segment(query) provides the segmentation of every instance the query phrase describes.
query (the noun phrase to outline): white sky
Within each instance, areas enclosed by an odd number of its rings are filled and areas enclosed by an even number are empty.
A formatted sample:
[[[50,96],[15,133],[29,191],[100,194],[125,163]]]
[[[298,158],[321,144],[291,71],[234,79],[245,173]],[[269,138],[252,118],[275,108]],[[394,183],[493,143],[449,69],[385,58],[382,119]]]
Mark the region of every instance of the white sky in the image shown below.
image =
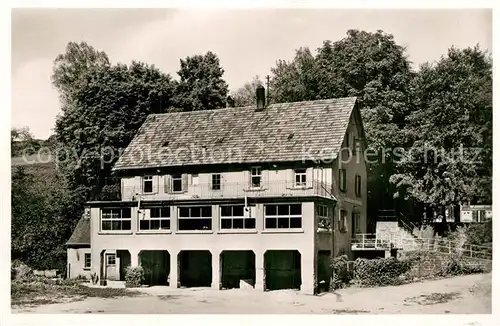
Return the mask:
[[[224,77],[233,91],[257,75],[263,76],[269,74],[277,59],[292,59],[296,48],[308,45],[313,51],[328,39],[334,41],[343,38],[348,29],[360,29],[370,31],[383,30],[394,35],[397,43],[406,46],[410,60],[416,65],[429,61],[436,61],[453,45],[462,48],[480,43],[481,48],[492,50],[492,25],[491,10],[429,10],[279,9],[226,10],[118,9],[13,9],[12,17],[12,126],[28,126],[37,138],[47,138],[53,131],[56,116],[60,111],[57,92],[52,87],[50,80],[53,61],[58,54],[63,52],[68,41],[84,41],[108,54],[112,61],[128,63],[134,59],[152,64],[175,77],[181,58],[210,50],[218,54],[225,72]]]

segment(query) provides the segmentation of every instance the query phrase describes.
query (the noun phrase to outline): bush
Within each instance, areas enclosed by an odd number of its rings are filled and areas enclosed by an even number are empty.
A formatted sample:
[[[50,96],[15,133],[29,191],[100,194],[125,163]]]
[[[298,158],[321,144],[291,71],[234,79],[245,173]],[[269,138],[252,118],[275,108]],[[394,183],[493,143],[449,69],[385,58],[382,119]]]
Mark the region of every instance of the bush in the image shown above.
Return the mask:
[[[125,284],[127,288],[132,287],[140,287],[143,283],[145,279],[144,276],[144,269],[140,266],[135,267],[129,266],[128,266],[125,271],[125,279],[126,283]]]
[[[11,280],[25,280],[29,279],[33,277],[33,270],[27,265],[21,261],[19,260],[14,260],[11,265]]]
[[[349,269],[349,261],[347,255],[341,255],[343,256],[336,257],[331,260],[330,266],[332,270],[332,282],[330,286],[333,290],[339,288],[347,286],[351,281],[353,277],[352,270]]]
[[[398,260],[393,257],[388,258],[374,259],[357,259],[354,263],[354,281],[360,286],[376,286],[399,285],[405,282],[406,278],[404,274],[410,271],[412,266],[412,260]]]

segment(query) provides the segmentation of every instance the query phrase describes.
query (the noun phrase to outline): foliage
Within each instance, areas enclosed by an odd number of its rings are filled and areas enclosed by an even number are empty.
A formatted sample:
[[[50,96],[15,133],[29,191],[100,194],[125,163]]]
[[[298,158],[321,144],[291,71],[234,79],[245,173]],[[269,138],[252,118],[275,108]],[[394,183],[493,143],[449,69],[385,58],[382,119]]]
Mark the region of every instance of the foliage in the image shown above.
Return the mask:
[[[180,60],[181,67],[178,73],[180,80],[177,85],[175,93],[175,102],[177,107],[184,111],[195,110],[216,109],[225,107],[228,93],[228,85],[223,79],[224,69],[220,66],[219,57],[214,53],[209,51],[204,55],[194,55]]]
[[[354,263],[354,275],[355,283],[360,286],[377,286],[398,285],[404,283],[405,279],[404,274],[410,271],[412,264],[412,260],[399,260],[390,256],[390,258],[372,259],[357,259]]]
[[[16,157],[18,156],[35,154],[41,147],[45,145],[45,141],[35,139],[33,135],[30,131],[28,127],[24,127],[20,128],[11,128],[11,157]]]
[[[350,283],[353,278],[353,271],[349,267],[349,261],[347,255],[342,255],[332,259],[330,266],[332,270],[332,275],[333,279],[330,287],[334,289],[341,288],[346,286]]]
[[[93,272],[95,273],[91,273],[90,276],[92,284],[96,285],[99,281],[99,275],[98,277],[97,273]]]
[[[408,117],[405,132],[407,136],[406,142],[409,147],[398,163],[398,173],[392,176],[391,180],[405,197],[412,197],[423,203],[443,205],[456,204],[463,202],[491,203],[492,147],[492,61],[490,55],[476,47],[461,50],[454,48],[449,49],[448,55],[435,64],[424,64],[412,82],[413,102],[413,110]]]
[[[11,282],[11,303],[13,306],[22,305],[37,305],[67,301],[68,297],[75,301],[82,300],[88,297],[113,298],[125,296],[136,296],[141,294],[139,292],[126,289],[112,288],[95,288],[82,285],[80,281],[74,280],[60,280],[62,279],[52,280],[47,278],[39,277],[26,280],[15,280]]]
[[[139,287],[143,284],[145,280],[144,274],[144,270],[141,266],[131,267],[133,266],[128,266],[125,271],[125,281],[126,287]]]
[[[468,226],[465,231],[467,239],[467,244],[473,245],[484,246],[491,246],[493,241],[493,237],[492,220],[490,220],[483,223],[475,223]]]
[[[380,160],[369,164],[368,194],[369,208],[375,212],[379,209],[383,209],[392,206],[394,187],[388,180],[393,173],[393,162],[395,154],[390,150],[402,144],[404,137],[403,128],[410,109],[410,80],[414,77],[404,48],[396,44],[392,35],[379,31],[372,33],[356,30],[349,30],[346,37],[338,41],[325,41],[314,56],[307,47],[299,49],[291,62],[280,60],[272,70],[271,97],[274,102],[284,102],[321,99],[356,96],[361,109],[366,135],[366,142]]]
[[[263,82],[260,80],[259,76],[255,76],[251,82],[247,82],[240,88],[234,92],[231,93],[231,96],[234,101],[234,107],[243,107],[248,106],[255,105],[256,101],[256,90],[258,86],[263,86]]]
[[[19,260],[14,260],[11,264],[11,280],[18,279],[22,280],[26,280],[32,278],[33,276],[33,270],[26,264]]]

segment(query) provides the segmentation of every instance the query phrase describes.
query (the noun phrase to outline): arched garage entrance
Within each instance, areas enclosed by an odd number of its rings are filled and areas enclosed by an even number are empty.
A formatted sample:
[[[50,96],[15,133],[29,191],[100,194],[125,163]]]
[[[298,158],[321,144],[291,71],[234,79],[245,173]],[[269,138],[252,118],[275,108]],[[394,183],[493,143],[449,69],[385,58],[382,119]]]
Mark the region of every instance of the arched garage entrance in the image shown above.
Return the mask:
[[[169,285],[170,263],[170,255],[168,251],[164,250],[144,250],[139,253],[139,258],[140,264],[144,270],[145,281],[144,283],[148,285]]]
[[[221,260],[222,284],[222,289],[240,288],[240,281],[250,286],[255,286],[255,256],[254,251],[248,250],[246,251],[223,251],[220,258]]]
[[[291,289],[300,289],[301,283],[301,254],[296,250],[268,250],[264,255],[265,281],[265,289],[268,290]]]
[[[206,250],[195,250],[191,251],[181,251],[178,256],[180,273],[179,278],[181,288],[182,287],[210,287],[212,282],[212,255],[210,251]]]

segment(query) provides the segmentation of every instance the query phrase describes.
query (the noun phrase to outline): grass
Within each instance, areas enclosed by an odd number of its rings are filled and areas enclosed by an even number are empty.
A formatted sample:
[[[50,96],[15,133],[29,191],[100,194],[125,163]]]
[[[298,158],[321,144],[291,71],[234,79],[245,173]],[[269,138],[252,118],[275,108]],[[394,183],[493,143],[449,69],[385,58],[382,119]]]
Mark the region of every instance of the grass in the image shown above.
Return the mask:
[[[435,292],[437,293],[425,294],[415,297],[411,297],[404,300],[407,303],[415,303],[421,305],[431,305],[449,302],[460,297],[460,293],[456,292],[443,293],[439,293]]]
[[[71,301],[77,301],[82,300],[88,297],[113,298],[127,296],[136,296],[141,294],[139,292],[121,288],[94,288],[86,286],[77,281],[71,280],[54,280],[38,277],[40,278],[32,278],[28,280],[15,280],[11,282],[11,306],[34,306],[48,304]]]

